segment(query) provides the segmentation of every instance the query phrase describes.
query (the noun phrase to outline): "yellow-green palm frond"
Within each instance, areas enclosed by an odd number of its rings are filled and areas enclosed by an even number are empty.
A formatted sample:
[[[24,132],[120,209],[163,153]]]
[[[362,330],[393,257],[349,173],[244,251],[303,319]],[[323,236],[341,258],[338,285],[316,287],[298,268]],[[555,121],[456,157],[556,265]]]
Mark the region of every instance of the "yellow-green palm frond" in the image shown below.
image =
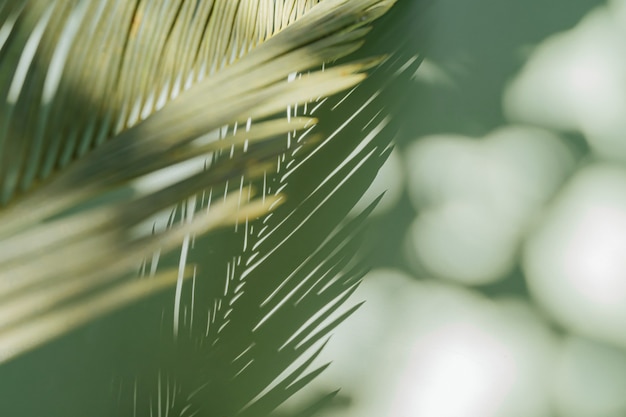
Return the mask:
[[[357,308],[343,308],[365,271],[355,258],[368,212],[350,221],[342,221],[389,154],[394,130],[389,105],[394,78],[409,76],[419,60],[381,50],[363,60],[348,57],[362,45],[372,22],[392,8],[393,0],[0,0],[0,98],[0,190],[0,412],[4,409],[1,394],[11,392],[12,415],[173,416],[264,416],[311,380],[326,366],[310,369],[333,328]],[[54,399],[51,403],[21,403],[23,384]],[[47,369],[36,382],[23,379],[20,369]]]
[[[373,12],[389,1],[338,2],[327,1],[296,26],[292,24],[306,13],[316,1],[233,0],[229,1],[89,1],[67,0],[45,1],[8,1],[1,7],[4,14],[2,51],[3,55],[2,92],[6,99],[2,110],[2,202],[6,204],[16,193],[28,190],[36,179],[42,180],[105,141],[132,127],[193,86],[174,106],[170,105],[141,125],[140,134],[150,134],[164,125],[178,133],[169,139],[173,142],[237,119],[270,114],[278,109],[264,106],[263,111],[243,107],[229,108],[227,99],[234,100],[285,79],[287,74],[313,67],[354,50],[364,32],[356,29],[376,16]],[[264,96],[247,97],[247,107],[258,106]],[[319,88],[319,94],[343,88],[340,84]],[[184,126],[170,124],[187,116]],[[272,44],[255,48],[272,37]],[[231,114],[214,114],[223,107]],[[291,24],[288,33],[274,36]],[[293,93],[296,88],[281,90]]]
[[[273,164],[274,157],[282,152],[282,142],[276,139],[254,152],[243,152],[254,141],[270,139],[315,124],[315,119],[281,119],[257,125],[256,121],[273,115],[291,104],[346,89],[363,79],[362,73],[371,63],[365,62],[309,72],[288,83],[289,74],[309,70],[357,49],[367,29],[363,27],[390,7],[392,1],[319,1],[229,0],[205,1],[13,0],[0,3],[0,95],[6,99],[0,104],[0,196],[4,206],[0,211],[0,297],[14,305],[29,305],[55,291],[41,314],[64,309],[63,304],[84,293],[91,296],[79,302],[86,307],[113,290],[110,285],[138,285],[116,279],[135,270],[139,260],[159,247],[170,249],[180,242],[182,236],[261,215],[276,201],[254,200],[253,192],[214,205],[208,214],[186,225],[147,235],[136,233],[134,227],[154,214],[194,194],[242,176],[252,181]],[[88,206],[94,198],[128,188],[130,181],[194,157],[214,155],[232,147],[234,154],[205,170],[199,169],[166,187],[96,203],[76,214],[76,207]],[[63,314],[48,330],[16,345],[15,328],[38,324],[38,312],[13,309],[0,330],[0,362],[66,331]],[[206,138],[206,134],[237,125],[219,144]],[[158,280],[145,280],[143,294],[159,288]],[[180,274],[166,273],[157,277],[170,282],[180,280]],[[109,310],[124,302],[109,301]]]

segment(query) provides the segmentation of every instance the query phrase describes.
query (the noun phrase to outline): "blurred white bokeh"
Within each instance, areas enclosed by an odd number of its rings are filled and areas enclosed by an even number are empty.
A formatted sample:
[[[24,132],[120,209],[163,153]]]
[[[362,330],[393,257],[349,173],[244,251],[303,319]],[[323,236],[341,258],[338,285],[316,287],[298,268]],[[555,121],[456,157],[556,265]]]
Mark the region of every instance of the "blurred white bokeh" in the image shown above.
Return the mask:
[[[577,161],[577,155],[569,144],[557,135],[546,130],[525,126],[508,126],[492,132],[484,142],[486,152],[493,167],[492,177],[489,181],[499,178],[504,183],[499,191],[498,197],[494,196],[492,204],[506,212],[509,217],[516,218],[523,224],[540,209],[549,198],[557,191],[564,181],[572,173]]]
[[[368,302],[337,331],[322,358],[334,363],[316,384],[320,393],[343,387],[341,394],[352,399],[351,407],[328,410],[324,417],[626,417],[626,0],[610,0],[571,7],[569,17],[552,17],[540,2],[528,3],[547,15],[528,23],[529,31],[503,40],[501,53],[519,54],[508,49],[509,42],[524,50],[528,59],[517,74],[505,74],[511,81],[501,94],[503,108],[472,112],[471,106],[487,105],[494,78],[468,73],[508,59],[478,66],[471,51],[444,50],[427,57],[413,79],[423,90],[427,107],[422,120],[417,105],[414,126],[424,122],[424,131],[403,149],[399,159],[395,152],[358,208],[388,189],[378,213],[386,213],[406,190],[416,217],[407,217],[403,266],[428,279],[420,281],[397,270],[376,270],[367,277],[356,298]],[[503,13],[503,22],[513,18],[497,0],[459,2],[439,2],[442,25],[464,21],[458,10]],[[486,298],[478,285],[497,283],[489,291],[508,293],[526,285],[530,291],[519,299]],[[555,29],[540,27],[545,18],[567,29],[530,46]],[[470,137],[458,132],[481,131],[499,123],[503,126],[481,137]],[[477,16],[469,16],[465,34],[478,34],[483,28],[473,27]],[[510,36],[493,20],[497,30],[481,39]],[[504,119],[480,119],[480,115],[492,115],[503,109]],[[579,134],[588,142],[591,154],[579,142]],[[510,274],[521,263],[524,274]],[[557,326],[560,336],[553,335],[548,326]]]
[[[409,256],[415,256],[420,265],[435,276],[467,284],[484,284],[502,279],[514,267],[518,246],[527,224],[573,169],[576,160],[573,152],[559,137],[541,129],[517,126],[510,126],[496,131],[484,138],[475,139],[459,136],[438,135],[420,139],[410,146],[406,153],[409,194],[419,214],[410,230],[408,240],[414,247],[408,250]]]
[[[405,151],[405,163],[407,171],[408,191],[415,208],[434,206],[447,202],[453,199],[474,200],[480,200],[484,194],[489,194],[489,190],[482,179],[486,176],[483,172],[487,164],[486,157],[477,141],[460,135],[437,135],[417,139]]]
[[[469,290],[435,281],[417,281],[412,277],[393,270],[376,270],[368,275],[356,295],[357,299],[367,299],[367,303],[351,319],[344,323],[327,347],[322,360],[334,360],[333,365],[315,383],[320,390],[342,387],[341,394],[351,397],[352,406],[343,412],[333,410],[323,416],[377,417],[381,416],[412,417],[550,417],[549,393],[551,389],[554,338],[545,325],[524,302],[513,300],[491,301]],[[304,401],[296,397],[293,402]]]
[[[576,337],[568,337],[564,342],[556,364],[555,395],[555,408],[558,417],[621,417],[626,416],[626,352],[616,349],[588,340]]]
[[[475,202],[454,201],[436,208],[423,211],[414,221],[409,231],[411,235],[408,240],[413,246],[406,251],[424,268],[439,277],[466,284],[484,284],[498,280],[506,275],[513,267],[516,257],[517,247],[516,243],[518,228],[508,224],[507,219],[499,215],[489,206]]]
[[[626,321],[626,169],[616,166],[597,164],[581,170],[562,193],[538,228],[527,241],[524,257],[524,268],[531,293],[558,322],[573,331],[626,347],[626,333],[623,328]]]
[[[589,14],[575,27],[569,31],[555,35],[542,43],[533,53],[522,71],[513,81],[504,95],[504,109],[510,120],[535,124],[556,129],[582,132],[593,150],[603,158],[626,161],[626,116],[626,56],[624,52],[626,48],[626,8],[623,1],[617,0],[597,8]]]

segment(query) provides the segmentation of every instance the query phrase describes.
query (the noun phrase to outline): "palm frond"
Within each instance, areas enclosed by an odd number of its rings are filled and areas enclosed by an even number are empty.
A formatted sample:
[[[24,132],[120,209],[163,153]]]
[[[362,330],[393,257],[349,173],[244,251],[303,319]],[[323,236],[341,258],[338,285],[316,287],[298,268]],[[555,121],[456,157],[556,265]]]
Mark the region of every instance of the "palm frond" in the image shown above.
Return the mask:
[[[201,137],[226,125],[235,126],[271,116],[289,104],[347,89],[363,79],[361,72],[373,63],[363,62],[310,73],[286,83],[289,74],[311,68],[355,50],[367,30],[362,27],[392,5],[390,1],[326,1],[314,8],[315,1],[158,1],[25,0],[0,4],[2,79],[0,85],[4,101],[0,106],[0,188],[5,207],[0,211],[0,236],[4,255],[0,261],[2,297],[26,305],[43,297],[52,286],[64,285],[72,296],[98,291],[126,282],[117,278],[136,270],[138,258],[149,255],[157,246],[170,249],[188,235],[265,213],[274,201],[255,202],[252,192],[238,202],[239,215],[232,215],[232,207],[224,205],[190,224],[147,235],[136,234],[134,226],[186,198],[234,178],[245,177],[253,181],[283,149],[278,139],[253,153],[246,149],[251,139],[263,140],[310,125],[314,120],[278,120],[270,125],[244,129],[215,146]],[[169,186],[144,195],[123,195],[76,214],[76,207],[83,207],[98,196],[123,192],[131,181],[177,163],[243,143],[243,148],[206,171],[201,169]],[[8,359],[37,344],[32,341],[1,356]],[[21,325],[26,316],[17,315],[7,326]],[[0,339],[8,340],[12,333],[2,330]],[[161,288],[148,279],[143,286]],[[231,215],[217,215],[229,210]]]
[[[224,270],[216,269],[216,262],[207,255],[207,245],[197,241],[190,256],[203,269],[211,269],[227,281],[217,287],[198,280],[191,282],[184,290],[179,304],[165,309],[163,327],[171,338],[171,321],[180,320],[176,341],[162,345],[161,359],[134,369],[120,385],[120,391],[127,393],[121,402],[123,411],[131,410],[136,402],[176,415],[266,416],[278,405],[318,375],[328,365],[314,366],[315,360],[333,329],[359,307],[343,307],[366,271],[356,255],[363,240],[363,223],[376,202],[368,210],[347,223],[342,220],[367,187],[391,150],[390,142],[397,128],[383,109],[397,91],[389,88],[400,78],[409,78],[420,59],[395,55],[373,70],[370,78],[348,93],[290,109],[292,115],[318,115],[320,121],[317,127],[324,139],[309,153],[287,152],[277,173],[266,180],[266,195],[283,192],[293,197],[261,222],[246,223],[239,232],[232,251],[222,250],[215,255],[216,259],[230,259]],[[302,137],[293,136],[291,149],[296,150]],[[142,373],[143,379],[137,383],[136,375],[146,367],[152,371]],[[329,118],[333,113],[347,114],[349,117]],[[175,394],[176,402],[165,401]],[[175,309],[188,313],[177,315]]]
[[[324,369],[313,364],[331,331],[358,307],[343,308],[366,270],[355,260],[368,211],[348,222],[342,221],[389,154],[395,128],[388,115],[386,85],[419,63],[414,57],[367,58],[326,65],[357,50],[369,31],[369,24],[390,9],[394,0],[134,0],[23,0],[0,2],[0,84],[7,101],[0,103],[0,218],[0,360],[9,371],[31,361],[56,369],[50,359],[56,345],[25,358],[23,353],[173,284],[176,292],[125,312],[123,323],[115,316],[99,323],[114,323],[114,330],[99,329],[98,347],[107,352],[116,351],[116,333],[126,334],[125,356],[103,359],[107,369],[92,372],[82,397],[102,406],[102,415],[265,416]],[[203,162],[171,180],[146,188],[135,185],[165,168],[199,159]],[[65,407],[65,415],[80,415],[90,409],[79,401]],[[163,224],[148,227],[155,216],[176,207]],[[112,374],[116,400],[100,384]],[[235,223],[235,232],[205,233]],[[87,352],[73,351],[76,368]],[[37,403],[19,411],[37,413]],[[180,247],[179,260],[171,251]]]

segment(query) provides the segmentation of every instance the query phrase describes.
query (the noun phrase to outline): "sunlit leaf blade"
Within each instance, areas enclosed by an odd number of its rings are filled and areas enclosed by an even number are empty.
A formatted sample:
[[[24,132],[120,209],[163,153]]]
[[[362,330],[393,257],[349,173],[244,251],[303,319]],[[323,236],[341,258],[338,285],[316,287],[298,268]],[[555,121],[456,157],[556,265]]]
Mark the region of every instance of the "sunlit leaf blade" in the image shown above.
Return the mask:
[[[219,259],[230,259],[226,269],[214,269],[226,278],[224,284],[212,287],[197,281],[186,287],[177,309],[193,314],[193,322],[173,318],[180,326],[172,350],[165,349],[164,357],[175,355],[177,360],[155,363],[153,378],[135,386],[139,404],[149,404],[155,409],[155,382],[161,374],[176,382],[178,403],[170,408],[160,402],[164,410],[184,416],[211,414],[233,416],[247,413],[265,415],[292,394],[293,371],[310,360],[316,349],[335,328],[359,306],[343,307],[366,271],[355,257],[363,238],[362,230],[368,211],[348,223],[341,221],[365,189],[391,150],[390,143],[396,129],[384,107],[389,99],[386,90],[398,78],[409,78],[420,60],[394,55],[372,71],[372,76],[353,91],[306,105],[289,107],[291,114],[319,115],[322,139],[309,154],[287,152],[278,172],[267,180],[267,196],[279,191],[291,196],[283,205],[261,222],[245,223],[238,234],[243,241],[243,252],[238,247],[228,256],[229,251],[219,252]],[[122,395],[122,410],[128,410],[135,398]],[[197,241],[195,253],[198,259],[208,257]],[[170,308],[165,308],[166,324],[175,315]],[[346,116],[333,120],[325,117],[339,112]],[[204,258],[199,264],[217,266]],[[293,136],[294,148],[299,137]]]
[[[0,210],[0,309],[0,346],[12,360],[0,368],[12,383],[0,383],[0,389],[17,407],[10,415],[119,416],[263,416],[316,377],[325,368],[314,361],[331,332],[359,306],[344,306],[366,271],[356,255],[363,240],[363,226],[369,210],[349,222],[342,221],[388,155],[396,127],[390,118],[389,93],[397,78],[408,77],[419,59],[397,55],[327,64],[357,50],[369,30],[368,24],[391,8],[390,0],[197,0],[189,1],[31,0],[0,2],[0,62],[10,62],[0,88],[13,76],[38,21],[48,19],[31,61],[15,103],[0,103],[0,153],[0,189],[11,202]],[[165,183],[142,186],[157,170],[201,157],[207,164]],[[56,57],[63,64],[49,102],[40,101]],[[49,396],[50,402],[24,403],[22,387]],[[175,293],[127,306],[167,285],[175,285]],[[37,380],[27,381],[17,372],[21,366],[40,369]],[[175,206],[166,223],[151,227],[152,218]],[[235,231],[207,237],[205,232],[236,223]],[[32,126],[18,126],[15,114],[31,114]],[[65,333],[65,337],[25,356],[25,352]],[[123,316],[94,320],[126,305]],[[58,360],[60,349],[70,350],[71,360]],[[6,149],[16,149],[21,158],[9,159]],[[31,141],[11,143],[17,132]],[[180,255],[167,255],[167,250],[179,247]],[[328,399],[310,408],[311,413],[327,403]],[[144,279],[132,279],[138,268]],[[67,334],[90,321],[90,326]],[[388,47],[376,52],[386,56]]]
[[[260,398],[260,399],[244,409],[239,415],[243,417],[249,417],[261,415],[267,415],[278,406],[293,394],[301,389],[322,373],[330,364],[326,364],[318,368],[303,376],[301,376],[314,361],[321,352],[324,346],[321,346],[314,354],[295,370],[267,393]]]
[[[0,104],[0,201],[5,205],[0,212],[0,301],[10,299],[4,326],[29,325],[42,317],[25,307],[47,298],[39,307],[41,314],[54,315],[66,310],[84,316],[71,318],[77,323],[88,322],[88,301],[79,298],[92,291],[94,299],[132,284],[123,276],[129,276],[150,253],[171,250],[184,240],[218,227],[259,218],[284,199],[278,194],[255,199],[245,186],[271,171],[284,148],[277,137],[312,128],[315,119],[294,117],[258,122],[293,104],[327,96],[354,86],[364,78],[363,72],[379,61],[370,60],[319,70],[323,63],[343,56],[360,47],[367,25],[390,7],[393,1],[371,0],[356,1],[342,0],[312,1],[239,0],[193,1],[26,0],[0,3],[0,96],[5,98]],[[229,181],[241,181],[237,204],[229,216],[215,215],[220,209],[213,204],[208,215],[198,204],[196,217],[159,233],[137,234],[135,228],[160,211],[207,190],[228,187]],[[216,158],[206,171],[196,172],[144,194],[123,194],[133,180],[178,163],[200,157],[211,158],[233,147],[230,158]],[[11,345],[9,332],[5,340],[11,348],[5,359],[19,355],[18,345],[28,349],[72,329],[52,326],[35,341]],[[207,140],[205,136],[227,125],[232,127],[232,133]],[[77,299],[81,308],[65,310],[65,303]],[[107,311],[125,304],[110,304]],[[183,283],[179,272],[177,288]],[[138,291],[143,297],[151,291]]]
[[[162,273],[148,280],[134,280],[100,292],[94,297],[84,297],[80,301],[55,310],[46,314],[32,316],[32,311],[29,311],[28,321],[6,328],[0,328],[0,364],[10,360],[56,337],[123,306],[137,301],[142,298],[171,286],[178,279],[178,271],[173,271]],[[27,300],[19,300],[15,307],[21,308],[21,303],[27,303]],[[2,313],[11,313],[9,310]]]
[[[83,241],[63,246],[63,254],[51,247],[47,253],[39,256],[46,258],[34,263],[24,263],[22,268],[9,268],[10,274],[3,274],[0,296],[0,363],[10,359],[104,314],[160,290],[165,286],[172,285],[180,275],[171,273],[153,282],[155,278],[140,280],[114,280],[116,273],[122,274],[136,266],[138,260],[157,250],[167,251],[177,246],[182,239],[191,232],[201,234],[227,223],[236,223],[248,218],[253,218],[267,211],[267,206],[274,203],[276,199],[267,199],[240,207],[240,193],[234,193],[221,203],[214,204],[209,214],[195,219],[189,224],[150,236],[148,244],[142,243],[148,238],[139,238],[137,242],[129,241],[125,247],[110,245],[109,238],[106,233],[97,234],[87,244]],[[73,255],[76,246],[86,246],[93,250],[93,258],[81,259],[80,263],[68,263],[73,269],[56,266],[55,259]],[[74,307],[65,307],[71,303]]]
[[[8,97],[2,108],[3,121],[0,142],[2,199],[5,203],[17,189],[28,189],[35,178],[47,178],[53,170],[64,166],[94,146],[134,124],[201,79],[214,73],[300,16],[318,1],[276,2],[270,0],[190,1],[137,0],[131,1],[87,0],[54,0],[48,1],[23,0],[8,2],[3,5],[1,14],[3,70],[0,86],[1,96]],[[18,142],[11,138],[16,135],[31,139]],[[292,11],[286,19],[282,16],[288,10]],[[30,123],[22,124],[25,115]],[[19,123],[14,121],[16,116],[21,116]]]
[[[177,121],[160,122],[156,117],[168,112],[173,107],[166,107],[144,122],[122,133],[112,141],[87,155],[63,172],[48,185],[33,192],[23,200],[5,210],[6,224],[0,230],[8,228],[15,229],[28,222],[35,222],[69,207],[110,187],[123,185],[140,175],[148,174],[147,168],[157,169],[179,161],[173,148],[179,151],[183,141],[218,128],[228,122],[241,120],[245,114],[261,118],[275,112],[292,102],[303,101],[319,92],[332,93],[350,87],[363,79],[363,75],[352,73],[361,69],[363,65],[352,65],[316,73],[290,83],[281,82],[257,91],[250,92],[232,102],[228,97],[217,96],[216,101],[221,104],[218,109],[208,114],[202,105],[195,117],[205,128],[192,127],[193,133],[181,132],[180,123],[188,127],[194,120],[194,114],[185,114]],[[192,142],[187,146],[189,158],[201,155],[202,148],[197,148],[191,153]],[[248,155],[238,154],[240,165]],[[173,105],[185,103],[183,95]],[[151,165],[145,166],[147,156]],[[150,127],[156,119],[157,127]],[[179,200],[171,198],[171,204]],[[162,143],[167,140],[175,144]],[[171,128],[179,125],[179,130]],[[173,142],[172,137],[179,137]]]
[[[247,388],[252,396],[261,387],[281,383],[278,372],[291,366],[298,356],[305,358],[308,350],[321,340],[356,308],[340,309],[363,275],[363,268],[351,261],[361,241],[359,227],[367,213],[345,226],[336,226],[369,183],[374,173],[390,153],[389,142],[396,129],[383,109],[394,98],[396,82],[411,77],[419,63],[417,57],[395,55],[374,71],[370,79],[349,94],[325,101],[322,108],[336,112],[345,111],[349,115],[341,121],[328,123],[327,113],[320,115],[320,129],[329,128],[327,138],[311,154],[297,158],[291,165],[287,162],[277,176],[279,183],[286,183],[285,192],[296,189],[300,192],[297,206],[285,205],[264,222],[266,226],[257,236],[239,277],[241,294],[236,294],[232,312],[226,307],[225,327],[216,338],[223,358],[232,355],[243,368],[231,388],[218,387],[213,401],[218,402],[218,395],[243,399]],[[360,89],[364,91],[363,102],[356,98]],[[356,141],[342,142],[339,138],[360,138]],[[227,360],[223,359],[212,365],[216,367]],[[273,375],[279,379],[267,381]],[[251,329],[253,333],[246,333],[244,329]],[[207,390],[208,397],[215,395]],[[256,306],[256,314],[250,310]]]
[[[281,7],[269,0],[189,1],[140,0],[120,2],[83,0],[56,0],[45,2],[31,0],[14,9],[2,26],[10,35],[1,52],[3,56],[3,79],[0,88],[6,99],[3,105],[0,141],[2,200],[8,202],[19,187],[22,191],[30,188],[35,177],[45,179],[56,168],[62,167],[105,139],[113,137],[163,106],[181,91],[199,83],[205,85],[202,89],[195,88],[172,109],[157,114],[151,126],[168,128],[167,134],[181,129],[181,117],[197,116],[195,121],[184,120],[184,132],[198,133],[211,129],[219,118],[209,118],[205,126],[198,126],[198,116],[206,117],[221,107],[220,93],[234,98],[248,95],[246,89],[255,89],[283,79],[291,72],[304,70],[354,50],[362,33],[354,30],[380,13],[373,5],[387,2],[369,0],[360,2],[326,1],[285,32],[273,37],[270,45],[245,54],[253,45],[264,41],[289,21],[257,18],[262,27],[260,36],[249,31],[251,11],[262,2],[267,10]],[[190,51],[189,57],[168,66],[159,62],[183,50]],[[195,44],[183,43],[178,34],[182,29],[196,40]],[[247,57],[225,73],[223,68],[243,54]],[[230,123],[242,116],[229,114],[217,124]],[[217,107],[207,104],[207,94],[213,95]],[[311,2],[299,2],[298,8],[303,12]],[[147,129],[147,134],[161,129]],[[240,33],[252,36],[246,40]]]

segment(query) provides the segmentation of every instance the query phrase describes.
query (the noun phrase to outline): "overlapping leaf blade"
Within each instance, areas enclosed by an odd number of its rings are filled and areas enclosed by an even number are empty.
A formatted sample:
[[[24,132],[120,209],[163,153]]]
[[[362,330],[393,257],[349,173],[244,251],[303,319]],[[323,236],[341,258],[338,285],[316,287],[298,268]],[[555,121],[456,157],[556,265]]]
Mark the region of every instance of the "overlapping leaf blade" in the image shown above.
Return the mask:
[[[89,286],[87,293],[96,297],[85,301],[79,296],[76,309],[59,308],[52,313],[70,311],[66,317],[93,319],[87,312],[90,302],[108,311],[123,304],[106,300],[130,281],[112,278],[133,268],[116,262],[148,255],[166,240],[168,249],[183,241],[174,303],[162,308],[158,336],[135,341],[135,349],[154,351],[146,358],[130,354],[113,368],[120,376],[116,386],[119,415],[251,415],[265,415],[324,369],[309,369],[328,334],[357,307],[341,308],[365,272],[354,259],[366,213],[346,225],[341,220],[365,189],[390,151],[389,142],[394,133],[385,106],[383,85],[410,67],[404,57],[393,57],[380,66],[380,60],[364,60],[318,71],[307,72],[357,49],[368,30],[364,25],[383,14],[394,1],[377,0],[271,1],[76,1],[41,2],[25,0],[21,4],[45,14],[46,7],[63,7],[67,17],[83,6],[82,16],[98,20],[89,33],[107,28],[108,41],[127,38],[118,45],[119,56],[110,50],[104,57],[85,46],[73,59],[90,70],[82,78],[60,78],[51,112],[73,104],[77,121],[52,116],[43,144],[49,144],[59,157],[38,175],[15,169],[27,193],[0,211],[0,234],[7,243],[32,241],[73,224],[77,231],[85,218],[94,232],[86,232],[94,261],[99,248],[110,250],[99,274],[111,277],[113,284]],[[107,203],[80,215],[58,215],[110,190],[124,189],[131,179],[200,155],[211,161],[209,169],[184,176],[175,185]],[[213,257],[202,251],[200,233],[210,225],[241,221],[235,238],[245,245],[217,250]],[[179,227],[158,229],[153,237],[142,234],[136,242],[126,231],[160,210],[196,194],[177,209]],[[373,67],[375,76],[355,101],[355,90],[328,101],[325,97],[363,81],[362,72]],[[88,79],[103,61],[118,59],[105,81]],[[38,277],[55,285],[81,281],[80,277],[57,277],[54,268]],[[283,198],[285,192],[290,198],[261,224],[253,219]],[[75,80],[86,83],[85,100],[76,105],[72,94]],[[342,121],[328,121],[319,114],[324,109],[346,114]],[[28,175],[44,177],[54,170],[61,172],[39,184],[27,184]],[[0,3],[0,16],[11,16],[18,4]],[[288,118],[258,122],[287,107]],[[210,213],[231,211],[231,216],[203,219],[207,205]],[[54,239],[37,248],[63,253]],[[212,131],[222,140],[219,145],[200,137]],[[233,189],[236,206],[219,203]],[[204,15],[206,24],[200,29],[184,30],[201,20]],[[261,196],[256,202],[248,185],[255,185]],[[88,251],[80,251],[86,268],[91,262]],[[62,234],[78,250],[82,242]],[[223,271],[225,253],[231,261]],[[47,291],[42,287],[35,295],[42,297]],[[9,50],[0,42],[0,55]],[[288,148],[280,146],[286,133]],[[10,274],[12,260],[3,266]],[[120,16],[106,15],[109,8]]]
[[[174,348],[179,354],[179,361],[163,365],[159,370],[177,382],[184,401],[171,411],[185,415],[266,415],[324,367],[317,369],[293,364],[308,365],[332,330],[358,307],[343,307],[366,271],[354,257],[362,241],[362,227],[368,211],[346,224],[341,221],[365,189],[390,151],[390,140],[398,128],[381,109],[391,102],[387,89],[401,78],[409,78],[419,62],[415,57],[394,56],[372,72],[373,76],[348,94],[325,100],[321,108],[317,102],[290,111],[316,114],[324,109],[318,128],[324,132],[324,138],[309,155],[287,153],[277,174],[267,181],[268,196],[277,191],[299,196],[288,201],[260,224],[246,224],[239,233],[245,242],[243,253],[236,249],[227,257],[222,251],[219,258],[231,260],[221,275],[226,277],[226,287],[207,289],[197,282],[188,288],[179,308],[193,313],[193,324],[185,320]],[[333,120],[323,116],[344,110],[350,116]],[[146,384],[143,398],[154,396],[155,385]],[[198,256],[204,256],[206,247],[197,242]],[[189,372],[192,362],[197,368]],[[197,296],[206,293],[214,297]],[[295,149],[298,138],[293,137]]]
[[[348,88],[364,78],[359,73],[372,64],[367,62],[307,75],[287,84],[287,76],[348,53],[358,47],[364,30],[358,29],[381,13],[378,6],[389,2],[330,0],[312,9],[318,1],[159,1],[28,0],[1,4],[2,16],[0,58],[3,62],[0,134],[0,181],[3,201],[11,203],[0,211],[0,237],[5,248],[18,247],[21,251],[0,261],[3,287],[27,286],[19,295],[10,289],[14,303],[32,303],[56,284],[70,286],[63,304],[90,292],[125,283],[117,278],[135,270],[138,261],[165,241],[164,250],[173,248],[185,236],[217,226],[264,214],[274,201],[264,198],[264,204],[251,200],[253,192],[238,200],[239,215],[216,216],[217,209],[183,229],[174,227],[154,234],[137,236],[133,227],[155,213],[197,193],[239,177],[249,182],[272,166],[266,163],[282,152],[279,140],[256,153],[240,150],[204,172],[190,174],[171,186],[143,195],[125,195],[78,214],[62,215],[112,190],[125,190],[131,180],[176,163],[212,153],[196,139],[221,127],[270,116],[289,104]],[[315,120],[276,123],[269,138],[304,127]],[[249,137],[230,138],[232,146],[259,134],[248,122]],[[10,326],[21,325],[26,316],[16,315]],[[0,339],[10,344],[11,333],[0,333]],[[4,360],[21,353],[14,347]],[[32,340],[23,347],[38,345]],[[181,272],[176,282],[187,276]]]

